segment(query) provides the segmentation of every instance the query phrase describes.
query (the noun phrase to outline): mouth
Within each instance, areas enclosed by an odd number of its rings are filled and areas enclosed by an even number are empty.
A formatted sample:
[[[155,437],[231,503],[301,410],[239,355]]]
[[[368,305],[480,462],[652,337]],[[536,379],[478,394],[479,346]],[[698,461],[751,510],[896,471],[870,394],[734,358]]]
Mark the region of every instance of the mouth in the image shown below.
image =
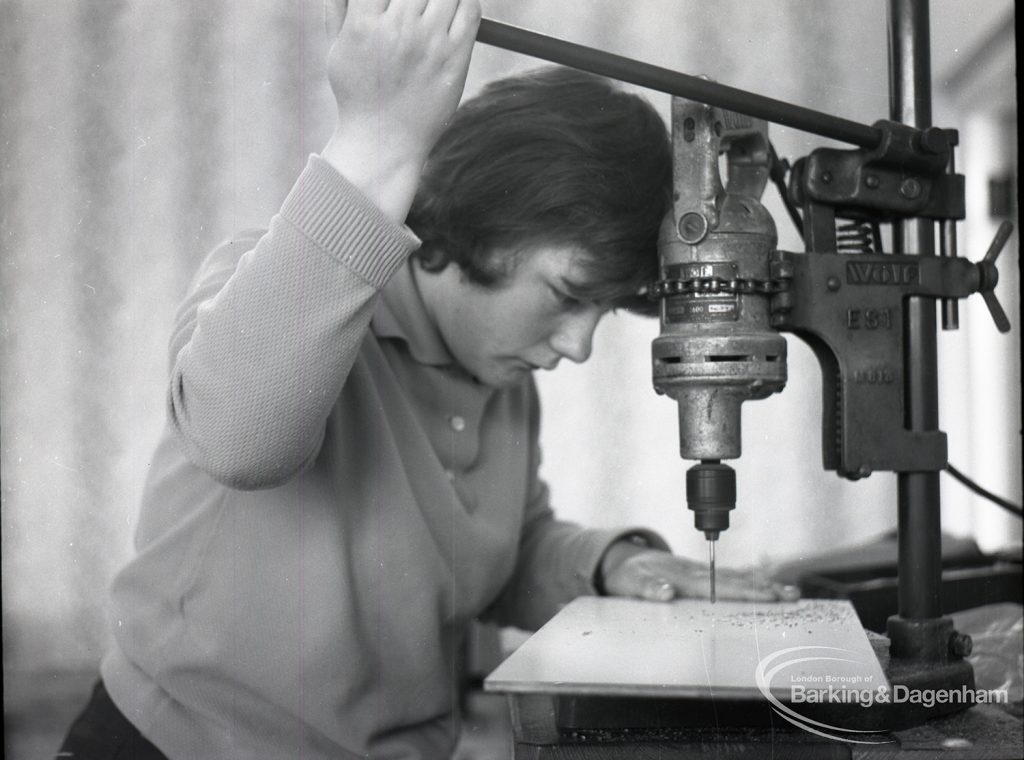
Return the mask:
[[[537,364],[530,362],[525,362],[526,366],[532,371],[539,370],[544,370],[549,371],[555,369],[558,363],[557,359],[549,363],[543,364]]]

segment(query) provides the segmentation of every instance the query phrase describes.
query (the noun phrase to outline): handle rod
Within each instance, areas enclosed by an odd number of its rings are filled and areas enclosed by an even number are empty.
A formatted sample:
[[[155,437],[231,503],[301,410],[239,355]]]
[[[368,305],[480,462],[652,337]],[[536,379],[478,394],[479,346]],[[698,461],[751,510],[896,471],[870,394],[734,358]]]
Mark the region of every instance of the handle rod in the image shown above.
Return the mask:
[[[836,140],[867,148],[877,147],[882,139],[881,131],[873,127],[674,71],[484,18],[481,22],[477,35],[478,42],[616,79],[665,93],[682,97]]]

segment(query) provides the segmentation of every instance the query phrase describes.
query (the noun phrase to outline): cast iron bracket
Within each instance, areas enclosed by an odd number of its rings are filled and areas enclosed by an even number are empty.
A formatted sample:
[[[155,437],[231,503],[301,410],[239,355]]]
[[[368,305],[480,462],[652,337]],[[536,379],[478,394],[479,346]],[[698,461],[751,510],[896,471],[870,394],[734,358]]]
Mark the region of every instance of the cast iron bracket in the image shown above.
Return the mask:
[[[924,257],[915,255],[816,253],[804,254],[781,251],[773,253],[772,276],[788,286],[771,297],[772,326],[798,335],[813,348],[823,371],[823,455],[825,468],[853,480],[876,471],[919,472],[942,470],[947,460],[946,435],[940,431],[916,431],[907,429],[905,421],[904,313],[908,297],[959,298],[981,291],[1001,329],[1007,324],[992,292],[998,280],[995,261],[1012,228],[1003,226],[985,258],[977,264],[961,258]]]
[[[882,134],[882,141],[876,148],[847,150],[830,148],[819,148],[795,164],[789,190],[793,202],[805,207],[809,202],[833,208],[838,216],[886,221],[903,218],[920,217],[939,220],[964,218],[964,176],[945,172],[958,137],[957,131],[934,128],[922,130],[882,119],[873,125]]]

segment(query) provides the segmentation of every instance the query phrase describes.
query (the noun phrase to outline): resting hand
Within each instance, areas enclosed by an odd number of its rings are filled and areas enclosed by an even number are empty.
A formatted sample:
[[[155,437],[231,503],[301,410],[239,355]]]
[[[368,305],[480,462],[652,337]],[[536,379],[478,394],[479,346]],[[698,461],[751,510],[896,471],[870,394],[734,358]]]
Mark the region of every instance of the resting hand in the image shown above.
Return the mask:
[[[654,601],[668,601],[674,598],[709,598],[709,569],[707,565],[678,557],[668,552],[640,547],[625,541],[618,541],[610,546],[601,563],[601,575],[605,592],[610,595],[636,597]],[[773,583],[761,577],[754,570],[746,571],[718,569],[716,573],[716,598],[723,600],[764,601],[793,601],[800,595],[796,588]]]
[[[328,75],[338,108],[337,127],[322,155],[396,221],[404,221],[424,160],[461,99],[480,16],[479,0],[332,0],[328,0],[326,19],[332,42],[328,59]]]

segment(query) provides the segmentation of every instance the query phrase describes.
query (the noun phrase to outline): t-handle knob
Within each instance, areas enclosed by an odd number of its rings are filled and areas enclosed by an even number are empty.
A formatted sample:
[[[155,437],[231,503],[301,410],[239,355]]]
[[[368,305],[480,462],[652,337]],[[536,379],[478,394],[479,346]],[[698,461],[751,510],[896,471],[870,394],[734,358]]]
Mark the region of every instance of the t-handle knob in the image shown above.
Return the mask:
[[[1003,221],[1000,225],[991,244],[982,261],[977,264],[980,276],[979,285],[979,291],[999,331],[1005,333],[1010,331],[1010,323],[1003,309],[995,295],[994,290],[999,278],[996,261],[1013,231],[1013,225],[1008,221]]]

